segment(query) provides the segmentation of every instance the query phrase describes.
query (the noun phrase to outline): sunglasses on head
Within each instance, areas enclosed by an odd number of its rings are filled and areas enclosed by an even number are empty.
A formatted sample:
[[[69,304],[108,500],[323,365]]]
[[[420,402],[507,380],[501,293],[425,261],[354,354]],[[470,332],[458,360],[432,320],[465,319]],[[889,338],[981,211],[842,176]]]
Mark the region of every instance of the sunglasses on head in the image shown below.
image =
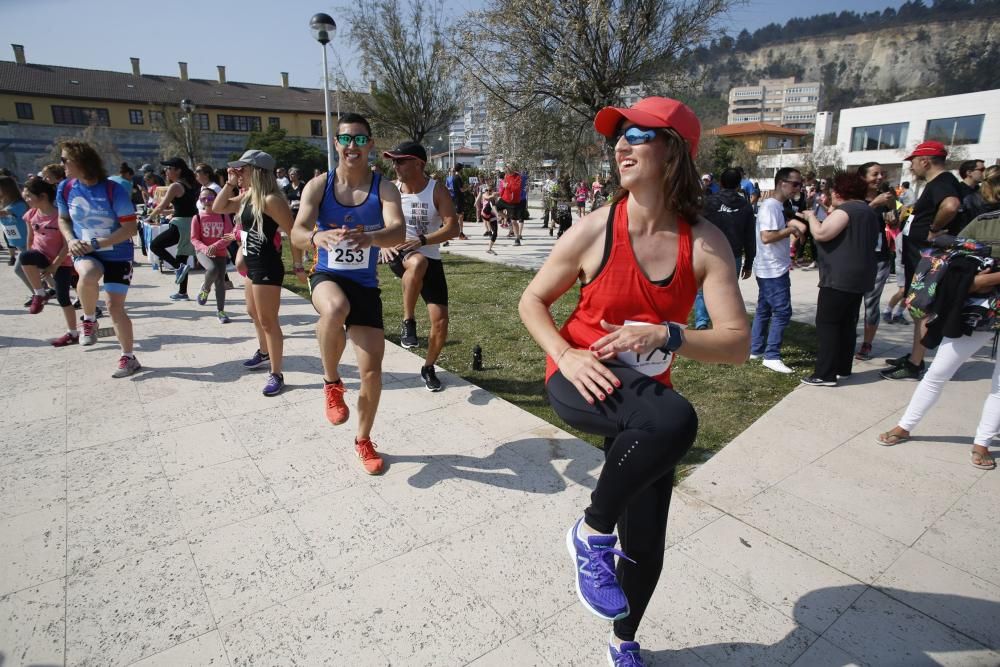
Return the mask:
[[[366,146],[369,140],[369,136],[362,134],[357,135],[343,134],[338,134],[336,137],[338,144],[344,147],[349,146],[352,140],[357,147]]]
[[[626,141],[629,145],[640,145],[648,142],[654,139],[657,133],[656,129],[644,129],[637,126],[632,126],[619,133],[618,138],[624,137]]]

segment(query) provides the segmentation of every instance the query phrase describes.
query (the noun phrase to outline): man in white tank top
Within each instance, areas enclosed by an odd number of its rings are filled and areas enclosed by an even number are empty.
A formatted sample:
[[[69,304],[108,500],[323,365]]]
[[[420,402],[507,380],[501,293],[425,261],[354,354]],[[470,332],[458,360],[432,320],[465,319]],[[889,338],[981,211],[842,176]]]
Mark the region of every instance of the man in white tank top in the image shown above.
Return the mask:
[[[426,150],[417,142],[404,142],[391,151],[382,154],[392,161],[398,178],[396,184],[400,191],[406,226],[406,239],[403,243],[380,250],[380,262],[389,264],[394,273],[403,280],[403,303],[404,317],[401,328],[401,345],[406,348],[418,347],[415,311],[417,296],[422,296],[427,306],[431,328],[427,344],[427,354],[420,374],[428,391],[440,391],[442,387],[435,373],[434,365],[447,338],[448,316],[448,290],[440,254],[440,244],[459,235],[459,223],[450,194],[445,186],[428,177],[425,172]]]

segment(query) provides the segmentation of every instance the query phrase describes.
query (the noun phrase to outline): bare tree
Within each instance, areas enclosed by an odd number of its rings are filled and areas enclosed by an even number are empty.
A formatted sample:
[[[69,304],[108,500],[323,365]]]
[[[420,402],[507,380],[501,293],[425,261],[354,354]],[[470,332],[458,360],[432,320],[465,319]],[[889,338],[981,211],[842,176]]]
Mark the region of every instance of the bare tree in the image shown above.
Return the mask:
[[[61,143],[65,141],[82,141],[92,145],[101,157],[105,167],[109,174],[116,174],[122,161],[122,157],[107,127],[99,125],[95,118],[91,118],[90,123],[77,134],[56,137],[43,156],[36,159],[36,164],[40,168],[50,163],[59,163],[61,154]]]
[[[161,155],[165,157],[172,157],[177,156],[188,160],[188,141],[190,140],[191,155],[196,159],[201,155],[206,154],[205,145],[205,138],[196,123],[191,122],[189,129],[184,128],[188,121],[184,114],[173,107],[161,103],[161,105],[151,105],[150,115],[152,128],[160,133],[159,142]],[[152,111],[159,112],[157,116],[152,115]]]
[[[455,27],[445,19],[442,0],[431,3],[409,0],[409,5],[404,9],[398,0],[359,0],[356,4],[340,8],[350,21],[352,38],[360,50],[362,70],[370,88],[367,94],[344,91],[349,103],[376,124],[391,132],[401,133],[415,141],[422,141],[427,135],[447,128],[456,117],[460,108],[455,60],[447,47]]]
[[[471,13],[462,26],[461,62],[467,77],[488,92],[491,108],[508,123],[523,125],[528,113],[541,109],[561,123],[558,130],[550,126],[548,130],[564,138],[576,137],[576,147],[579,151],[596,139],[588,125],[603,106],[621,104],[629,87],[638,86],[648,94],[666,94],[675,89],[689,87],[688,68],[683,66],[693,48],[714,31],[716,19],[741,0],[582,0],[496,0],[485,10]]]

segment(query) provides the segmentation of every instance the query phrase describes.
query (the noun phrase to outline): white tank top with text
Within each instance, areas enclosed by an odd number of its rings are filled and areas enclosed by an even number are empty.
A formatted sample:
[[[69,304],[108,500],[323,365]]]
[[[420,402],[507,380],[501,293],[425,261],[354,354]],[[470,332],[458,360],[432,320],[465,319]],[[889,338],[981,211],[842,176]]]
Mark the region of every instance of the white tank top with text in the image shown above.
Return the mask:
[[[442,220],[434,202],[435,180],[430,178],[427,186],[419,193],[411,194],[401,193],[401,200],[406,226],[406,240],[417,239],[421,234],[426,236],[438,230],[442,225]],[[418,251],[430,259],[440,260],[440,248],[438,244],[421,246]],[[397,188],[401,185],[398,181]]]

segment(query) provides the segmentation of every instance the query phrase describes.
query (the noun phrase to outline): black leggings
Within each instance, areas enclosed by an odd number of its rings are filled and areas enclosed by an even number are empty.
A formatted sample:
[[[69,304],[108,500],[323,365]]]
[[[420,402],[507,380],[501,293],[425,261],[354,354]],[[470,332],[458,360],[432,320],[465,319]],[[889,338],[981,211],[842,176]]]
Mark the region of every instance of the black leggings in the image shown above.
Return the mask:
[[[603,401],[591,406],[559,371],[546,384],[550,403],[558,415],[570,425],[583,431],[604,436],[605,463],[585,514],[586,524],[603,533],[611,533],[617,524],[622,549],[636,564],[619,558],[616,574],[630,605],[630,615],[614,623],[615,635],[621,639],[632,641],[657,584],[663,564],[667,521],[676,465],[693,444],[697,433],[698,419],[693,407],[684,397],[662,384],[624,365],[607,364],[623,384]]]
[[[493,218],[486,221],[490,234],[491,243],[495,243],[497,238],[498,228],[498,221],[496,215]]]
[[[817,350],[814,376],[830,381],[836,381],[838,375],[847,376],[851,374],[857,334],[857,327],[863,294],[847,292],[828,287],[820,287],[818,295],[815,322],[816,326]]]
[[[163,261],[169,264],[176,269],[182,265],[187,263],[188,256],[179,254],[175,257],[171,254],[167,248],[180,242],[180,232],[176,225],[170,224],[167,230],[161,233],[153,239],[149,245],[149,249],[158,257]],[[186,294],[188,285],[186,276],[177,288],[179,293]]]
[[[62,307],[70,306],[72,302],[69,295],[70,288],[75,274],[72,266],[58,266],[53,277],[55,284],[57,302]],[[39,251],[35,250],[28,250],[20,254],[18,260],[21,265],[28,265],[43,269],[48,267],[51,263],[48,257]]]

